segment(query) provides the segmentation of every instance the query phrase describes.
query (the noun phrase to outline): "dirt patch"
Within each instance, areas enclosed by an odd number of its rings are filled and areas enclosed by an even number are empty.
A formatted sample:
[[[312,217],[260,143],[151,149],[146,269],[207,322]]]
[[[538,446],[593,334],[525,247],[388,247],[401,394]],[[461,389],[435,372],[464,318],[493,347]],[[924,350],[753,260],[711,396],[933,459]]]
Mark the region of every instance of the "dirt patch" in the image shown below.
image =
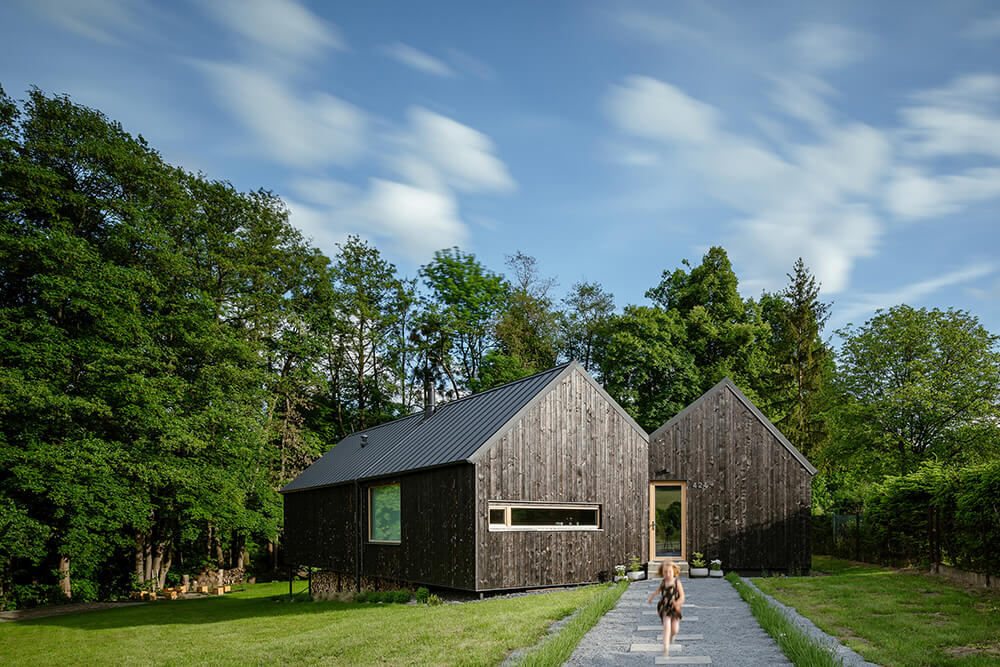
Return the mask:
[[[995,642],[990,644],[966,645],[968,646],[951,647],[944,649],[944,652],[951,656],[956,657],[984,656],[989,657],[996,656],[1000,656],[1000,643]]]
[[[0,622],[19,621],[25,621],[55,616],[130,606],[147,603],[141,602],[95,602],[61,605],[48,607],[0,612]]]

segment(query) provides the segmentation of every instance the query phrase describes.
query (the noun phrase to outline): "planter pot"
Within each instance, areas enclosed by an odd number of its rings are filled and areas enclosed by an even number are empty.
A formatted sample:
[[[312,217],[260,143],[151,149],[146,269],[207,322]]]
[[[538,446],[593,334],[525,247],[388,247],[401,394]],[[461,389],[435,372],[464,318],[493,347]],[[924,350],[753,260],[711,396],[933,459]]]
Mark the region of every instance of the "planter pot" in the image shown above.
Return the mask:
[[[614,579],[615,582],[627,580],[630,579],[626,576],[615,576]]]
[[[705,577],[709,576],[709,569],[706,567],[701,568],[691,567],[689,577],[694,578],[701,577]]]
[[[635,581],[642,579],[644,577],[644,573],[641,571],[631,571],[626,574],[630,580]]]
[[[712,577],[719,578],[723,577],[723,571],[721,570],[710,570],[709,572],[709,576]]]

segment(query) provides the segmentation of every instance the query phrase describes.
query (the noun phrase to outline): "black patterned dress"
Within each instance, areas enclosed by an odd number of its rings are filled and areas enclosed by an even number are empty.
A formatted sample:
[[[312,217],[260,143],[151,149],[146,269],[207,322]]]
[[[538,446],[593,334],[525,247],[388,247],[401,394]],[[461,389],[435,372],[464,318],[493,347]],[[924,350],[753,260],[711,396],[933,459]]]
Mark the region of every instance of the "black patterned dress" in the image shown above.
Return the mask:
[[[674,602],[680,598],[680,591],[675,578],[674,583],[668,586],[661,581],[659,591],[660,589],[661,596],[657,604],[657,611],[662,623],[666,617],[680,620],[682,616],[680,611],[675,608]]]

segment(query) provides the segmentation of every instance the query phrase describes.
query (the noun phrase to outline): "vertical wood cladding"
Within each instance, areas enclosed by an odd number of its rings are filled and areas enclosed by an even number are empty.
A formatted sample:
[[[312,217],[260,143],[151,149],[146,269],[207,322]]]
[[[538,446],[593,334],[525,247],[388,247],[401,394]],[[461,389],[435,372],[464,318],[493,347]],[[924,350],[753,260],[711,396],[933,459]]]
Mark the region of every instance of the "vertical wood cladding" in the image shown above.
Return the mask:
[[[394,478],[360,483],[361,519],[362,576],[375,577],[470,590],[474,590],[474,532],[475,498],[473,487],[473,467],[467,463],[443,468],[400,475]],[[285,536],[286,559],[290,564],[307,565],[329,569],[353,576],[355,571],[356,535],[354,506],[356,489],[354,483],[285,494]],[[368,488],[388,483],[400,483],[401,539],[399,544],[368,544]]]
[[[810,529],[811,475],[801,464],[727,386],[722,385],[664,431],[653,435],[649,444],[649,481],[684,481],[688,482],[686,553],[701,552],[708,558],[721,558],[725,569],[762,570],[808,569],[810,565]],[[657,471],[665,468],[672,472],[658,475]]]
[[[646,526],[648,522],[647,439],[578,371],[571,372],[510,428],[475,464],[477,569],[476,590],[487,590],[541,586],[596,581],[611,574],[615,565],[626,563],[631,555],[646,561]],[[602,516],[600,531],[488,531],[488,501],[569,502],[600,503]]]

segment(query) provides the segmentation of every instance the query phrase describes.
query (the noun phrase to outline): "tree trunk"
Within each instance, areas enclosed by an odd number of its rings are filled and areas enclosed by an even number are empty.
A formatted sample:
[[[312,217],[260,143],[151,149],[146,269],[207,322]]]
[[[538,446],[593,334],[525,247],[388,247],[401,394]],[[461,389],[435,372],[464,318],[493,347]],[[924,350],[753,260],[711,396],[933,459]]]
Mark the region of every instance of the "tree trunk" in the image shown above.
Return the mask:
[[[144,574],[142,580],[146,586],[150,585],[152,578],[152,559],[153,561],[152,551],[151,536],[147,534],[145,537],[143,545],[144,563]]]
[[[134,563],[137,587],[142,588],[144,580],[144,536],[141,532],[136,532],[135,537]]]
[[[158,589],[164,588],[166,583],[166,577],[171,567],[173,550],[168,544],[165,548],[166,556],[162,563],[159,574],[158,583]]]
[[[70,559],[67,554],[60,555],[58,570],[59,574],[59,582],[62,593],[67,599],[72,599],[70,572]]]
[[[216,563],[218,568],[223,568],[225,564],[224,553],[219,538],[216,536],[213,540],[214,545],[215,557]]]

